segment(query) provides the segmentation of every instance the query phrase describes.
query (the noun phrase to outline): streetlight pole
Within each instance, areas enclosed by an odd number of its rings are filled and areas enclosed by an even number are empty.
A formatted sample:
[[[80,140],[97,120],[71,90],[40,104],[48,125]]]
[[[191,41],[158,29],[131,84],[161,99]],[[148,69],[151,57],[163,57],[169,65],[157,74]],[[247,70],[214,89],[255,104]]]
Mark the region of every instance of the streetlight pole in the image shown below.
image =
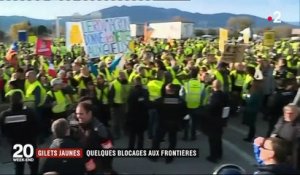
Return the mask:
[[[60,24],[59,23],[60,17],[57,17],[56,20],[56,38],[59,38],[60,36],[60,29],[59,31],[60,27]]]

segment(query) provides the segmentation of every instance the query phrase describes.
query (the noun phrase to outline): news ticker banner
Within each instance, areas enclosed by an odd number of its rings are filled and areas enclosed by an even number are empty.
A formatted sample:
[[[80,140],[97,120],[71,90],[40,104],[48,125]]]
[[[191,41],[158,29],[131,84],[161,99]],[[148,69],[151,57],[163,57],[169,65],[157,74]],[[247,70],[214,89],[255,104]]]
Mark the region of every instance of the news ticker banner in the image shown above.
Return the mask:
[[[127,149],[93,149],[71,148],[35,148],[30,144],[23,145],[19,144],[15,144],[13,147],[14,152],[13,153],[13,162],[32,162],[36,158],[58,158],[56,159],[62,158],[66,159],[67,158],[73,159],[80,158],[90,158],[113,157],[137,157],[135,158],[144,157],[190,157],[199,157],[199,149],[176,149],[172,150],[166,149],[161,149],[157,150],[151,149],[131,150]]]

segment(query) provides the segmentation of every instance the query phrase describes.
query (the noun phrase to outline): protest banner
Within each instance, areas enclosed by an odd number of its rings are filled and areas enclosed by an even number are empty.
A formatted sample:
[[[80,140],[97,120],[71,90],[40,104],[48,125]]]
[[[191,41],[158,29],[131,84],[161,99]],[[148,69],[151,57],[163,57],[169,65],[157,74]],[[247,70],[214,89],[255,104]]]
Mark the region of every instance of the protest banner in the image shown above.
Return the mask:
[[[221,61],[226,63],[241,62],[243,61],[244,57],[244,52],[247,46],[248,45],[242,44],[237,45],[230,43],[226,43],[225,46],[225,48],[221,58]]]
[[[25,42],[27,42],[28,36],[27,35],[27,31],[25,30],[19,30],[18,33],[18,41]]]
[[[223,28],[220,28],[219,31],[219,50],[222,52],[224,52],[225,46],[226,41],[227,43],[228,37],[228,30]]]
[[[84,39],[85,45],[85,49],[87,53],[89,58],[98,58],[105,55],[123,53],[127,51],[129,47],[129,43],[131,39],[130,30],[130,22],[128,17],[118,17],[116,18],[99,19],[84,21],[81,22]]]
[[[71,49],[71,46],[75,44],[79,44],[83,46],[84,45],[84,41],[83,36],[82,27],[80,22],[67,22],[66,25],[66,47],[69,49]]]
[[[274,45],[275,41],[275,32],[273,31],[266,31],[265,33],[264,31],[263,44],[264,46],[268,46],[270,47]]]
[[[39,55],[47,57],[51,57],[52,53],[51,49],[52,41],[53,40],[46,38],[48,39],[44,38],[38,38],[36,44],[36,54]]]

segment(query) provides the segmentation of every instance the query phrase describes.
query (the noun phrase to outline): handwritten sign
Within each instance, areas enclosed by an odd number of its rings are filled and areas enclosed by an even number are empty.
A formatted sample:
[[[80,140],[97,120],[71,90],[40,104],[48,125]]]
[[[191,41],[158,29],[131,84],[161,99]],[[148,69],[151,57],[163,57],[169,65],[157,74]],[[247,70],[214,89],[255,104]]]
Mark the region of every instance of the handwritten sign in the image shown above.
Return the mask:
[[[128,17],[119,17],[117,18],[97,19],[93,20],[83,21],[81,22],[82,28],[85,44],[85,48],[90,59],[91,58],[98,58],[101,56],[111,54],[123,53],[127,51],[129,47],[129,43],[131,39],[130,32],[130,23]]]
[[[247,46],[246,44],[238,44],[240,45],[231,44],[227,43],[226,45],[225,43],[225,48],[223,53],[222,56],[221,61],[227,63],[238,62],[242,62],[244,58],[244,52]]]
[[[273,31],[266,31],[265,33],[264,31],[263,45],[266,46],[273,46],[275,42],[275,32]]]

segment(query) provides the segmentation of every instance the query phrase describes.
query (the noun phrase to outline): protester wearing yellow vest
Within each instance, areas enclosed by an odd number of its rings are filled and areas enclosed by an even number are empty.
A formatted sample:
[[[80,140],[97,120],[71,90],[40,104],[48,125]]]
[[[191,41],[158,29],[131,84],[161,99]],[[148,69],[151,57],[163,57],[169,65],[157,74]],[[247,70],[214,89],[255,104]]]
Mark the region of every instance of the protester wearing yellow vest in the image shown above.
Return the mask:
[[[68,101],[65,95],[62,91],[62,81],[60,78],[56,78],[51,81],[51,90],[48,91],[45,103],[45,106],[50,108],[52,113],[51,119],[54,121],[55,120],[61,118],[65,118],[67,117],[66,110],[67,112]]]
[[[159,117],[158,114],[157,110],[154,105],[157,99],[159,99],[162,95],[162,90],[164,83],[164,73],[163,71],[159,71],[158,70],[156,79],[152,80],[149,81],[147,85],[149,96],[150,105],[148,113],[149,113],[148,130],[148,137],[149,139],[153,139],[154,136],[156,131]]]
[[[232,86],[231,81],[231,77],[230,79],[229,73],[226,67],[226,64],[221,62],[218,66],[217,70],[214,71],[214,73],[215,79],[220,81],[222,85],[222,90],[223,92],[227,92],[227,93],[231,91]]]
[[[231,96],[232,98],[231,103],[231,107],[230,105],[231,110],[230,111],[232,115],[237,114],[235,113],[239,111],[238,109],[242,102],[241,98],[241,94],[243,87],[244,82],[246,77],[246,74],[244,70],[244,65],[241,63],[237,63],[233,66],[235,66],[235,70],[232,70],[230,73],[231,80],[232,84],[232,91]]]
[[[112,128],[113,134],[115,137],[115,139],[119,139],[121,135],[121,130],[122,128],[125,133],[125,120],[126,106],[127,100],[129,93],[130,87],[126,78],[125,72],[121,71],[119,73],[119,77],[111,83],[111,85],[109,91],[109,101],[111,105]]]
[[[190,140],[196,140],[196,119],[199,118],[199,109],[202,105],[201,102],[202,102],[201,98],[204,98],[203,93],[205,92],[204,89],[204,84],[200,82],[201,81],[197,79],[199,71],[198,67],[195,67],[191,69],[190,75],[191,79],[188,82],[184,83],[184,87],[181,91],[181,96],[185,99],[189,113],[189,118],[191,119],[186,119],[185,122],[184,136],[183,138],[184,140],[188,140],[188,135],[189,127],[191,131],[191,133]],[[189,125],[189,123],[191,123],[190,127]],[[188,121],[191,120],[191,122]]]
[[[36,109],[43,106],[46,96],[46,91],[41,84],[36,78],[36,74],[34,71],[30,71],[26,73],[26,77],[28,81],[28,85],[25,91],[25,104],[29,107],[35,108]]]
[[[247,75],[246,75],[242,90],[242,97],[244,100],[248,97],[249,97],[250,92],[249,91],[252,83],[254,79],[255,69],[255,68],[250,66],[248,67],[247,68]]]
[[[9,88],[10,90],[5,94],[5,98],[7,99],[11,99],[10,98],[14,93],[19,92],[20,92],[22,96],[22,100],[26,99],[25,98],[24,92],[20,89],[18,89],[18,85],[16,80],[12,80],[14,81],[9,81]]]
[[[103,61],[100,62],[98,68],[99,66],[98,75],[100,75],[100,74],[104,76],[106,80],[110,82],[114,80],[112,79],[114,79],[109,70],[105,62]]]
[[[99,106],[100,110],[101,116],[100,120],[104,125],[108,127],[109,125],[108,123],[110,119],[110,109],[108,100],[109,88],[108,84],[105,80],[105,77],[102,75],[98,75],[97,80],[97,88],[99,92],[98,91],[99,96],[100,108]]]

